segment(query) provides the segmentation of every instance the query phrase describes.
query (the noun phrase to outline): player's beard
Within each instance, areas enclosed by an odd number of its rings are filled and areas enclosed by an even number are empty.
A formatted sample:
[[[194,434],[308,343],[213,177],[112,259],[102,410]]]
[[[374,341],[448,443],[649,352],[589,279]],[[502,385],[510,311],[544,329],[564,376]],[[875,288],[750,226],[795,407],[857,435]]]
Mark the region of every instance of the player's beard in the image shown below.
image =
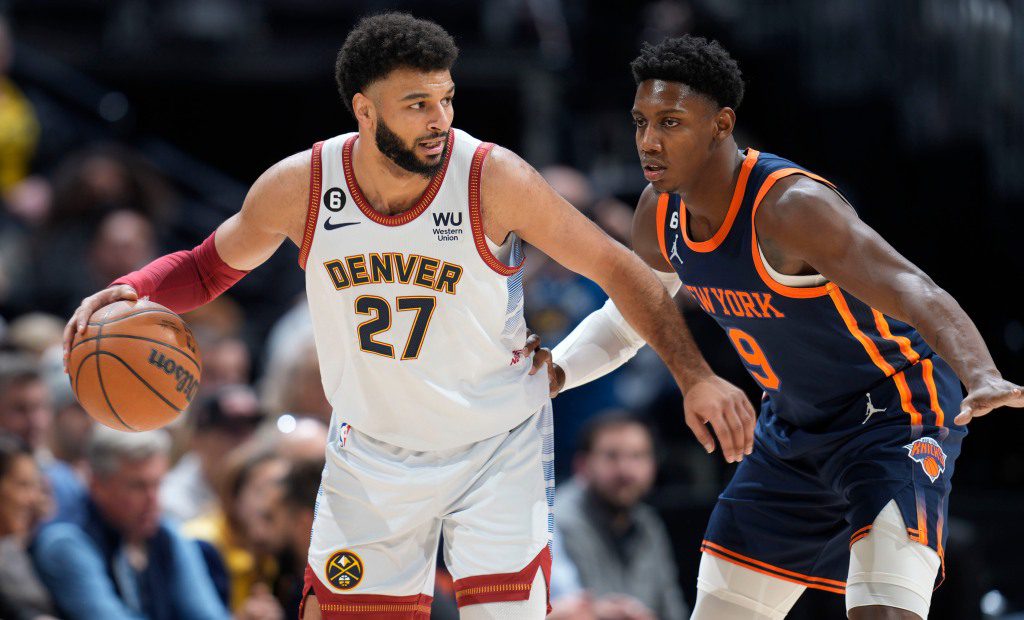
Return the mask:
[[[412,149],[406,147],[399,136],[391,130],[383,121],[379,119],[376,126],[375,140],[378,150],[404,170],[430,178],[438,172],[446,159],[448,147],[447,142],[447,132],[421,139],[440,138],[445,138],[446,142],[440,157],[436,163],[426,163],[420,160]]]

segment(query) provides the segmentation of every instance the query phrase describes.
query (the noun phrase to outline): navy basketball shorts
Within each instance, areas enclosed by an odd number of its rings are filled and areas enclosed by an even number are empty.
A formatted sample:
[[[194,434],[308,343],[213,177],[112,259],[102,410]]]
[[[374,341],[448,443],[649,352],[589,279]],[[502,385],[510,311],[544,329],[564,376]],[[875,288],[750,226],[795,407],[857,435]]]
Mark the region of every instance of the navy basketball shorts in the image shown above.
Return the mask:
[[[852,544],[867,535],[883,506],[894,500],[901,513],[909,538],[933,548],[943,560],[951,478],[966,428],[952,423],[964,398],[958,378],[942,359],[928,358],[883,381],[865,394],[852,395],[850,404],[835,411],[820,428],[799,428],[777,417],[770,399],[765,399],[755,432],[755,450],[742,461],[718,501],[710,519],[701,551],[762,573],[811,588],[844,594]]]

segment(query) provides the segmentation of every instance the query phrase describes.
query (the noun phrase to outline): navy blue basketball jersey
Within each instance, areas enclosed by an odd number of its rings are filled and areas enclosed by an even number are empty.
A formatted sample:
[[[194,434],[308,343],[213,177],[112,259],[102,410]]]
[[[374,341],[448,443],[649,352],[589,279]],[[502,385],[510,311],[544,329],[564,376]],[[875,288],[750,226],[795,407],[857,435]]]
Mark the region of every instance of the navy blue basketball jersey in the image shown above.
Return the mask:
[[[725,222],[710,240],[695,242],[689,237],[686,208],[678,194],[661,194],[657,210],[660,249],[698,303],[722,327],[754,380],[764,389],[778,418],[802,428],[826,428],[836,411],[846,410],[855,399],[860,399],[875,386],[892,377],[911,424],[943,426],[945,412],[936,405],[933,352],[913,327],[885,315],[830,282],[799,288],[785,285],[772,275],[760,251],[753,220],[764,196],[778,180],[799,173],[835,189],[830,182],[781,157],[747,149]]]

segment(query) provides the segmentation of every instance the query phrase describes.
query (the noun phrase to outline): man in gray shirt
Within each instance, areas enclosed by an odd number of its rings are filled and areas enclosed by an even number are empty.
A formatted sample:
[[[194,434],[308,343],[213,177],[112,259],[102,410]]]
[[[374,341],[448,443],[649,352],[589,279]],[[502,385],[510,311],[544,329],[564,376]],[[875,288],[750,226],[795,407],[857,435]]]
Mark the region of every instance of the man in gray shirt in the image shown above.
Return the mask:
[[[677,581],[677,571],[664,525],[653,509],[640,501],[650,490],[655,477],[656,467],[651,432],[643,422],[625,413],[613,412],[595,417],[583,428],[574,460],[575,477],[557,488],[555,511],[560,536],[566,553],[578,572],[580,583],[593,599],[593,613],[599,620],[684,620],[689,614]]]

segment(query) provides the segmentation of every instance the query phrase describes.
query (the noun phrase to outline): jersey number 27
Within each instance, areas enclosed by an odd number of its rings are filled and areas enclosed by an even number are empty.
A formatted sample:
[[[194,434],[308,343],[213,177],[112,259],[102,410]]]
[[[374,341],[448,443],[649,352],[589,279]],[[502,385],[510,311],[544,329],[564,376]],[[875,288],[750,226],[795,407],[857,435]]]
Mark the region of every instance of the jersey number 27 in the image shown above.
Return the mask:
[[[364,295],[355,299],[355,310],[357,314],[371,316],[369,320],[358,325],[357,330],[361,350],[386,357],[395,358],[394,345],[376,340],[375,336],[390,329],[392,325],[392,311],[390,303],[380,296]],[[419,356],[431,318],[436,306],[436,296],[401,296],[396,298],[398,312],[414,311],[416,314],[402,354],[401,360],[415,359]]]

